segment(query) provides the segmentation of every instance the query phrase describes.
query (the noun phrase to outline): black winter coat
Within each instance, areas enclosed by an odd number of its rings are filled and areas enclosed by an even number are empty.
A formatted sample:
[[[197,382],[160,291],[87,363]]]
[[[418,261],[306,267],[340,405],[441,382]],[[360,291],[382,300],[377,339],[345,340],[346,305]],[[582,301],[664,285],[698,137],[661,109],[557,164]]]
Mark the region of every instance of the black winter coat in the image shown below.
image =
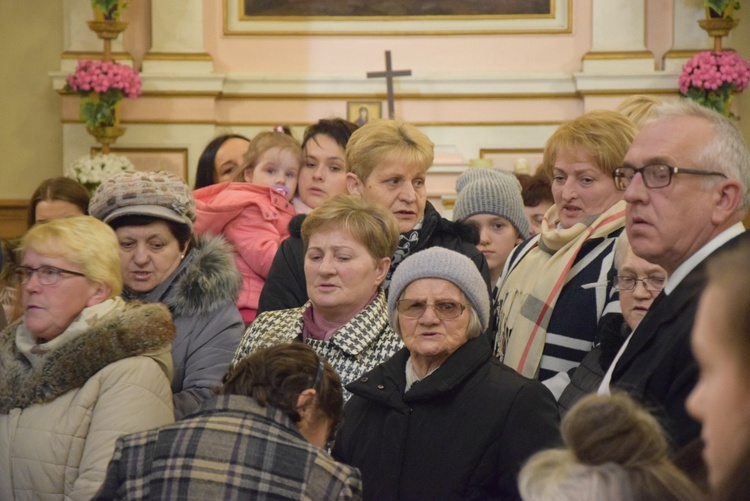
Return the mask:
[[[701,425],[689,415],[685,406],[687,398],[697,383],[699,374],[698,366],[690,347],[690,337],[701,293],[706,285],[706,259],[688,273],[669,295],[663,291],[654,301],[635,331],[627,347],[618,361],[613,372],[610,387],[625,391],[645,406],[663,425],[676,452],[700,435]],[[719,247],[711,256],[735,246],[741,242],[750,240],[750,232],[745,232]]]
[[[518,499],[516,476],[524,460],[539,450],[559,445],[559,421],[556,403],[551,393],[541,383],[524,378],[492,357],[489,343],[483,335],[461,346],[433,373],[416,384],[404,395],[405,368],[409,353],[405,348],[346,388],[354,394],[345,407],[346,419],[333,448],[334,458],[361,469],[363,477],[363,491],[365,500],[463,500]]]
[[[305,216],[297,215],[291,221],[289,227],[290,236],[280,246],[275,256],[259,300],[258,315],[265,311],[273,311],[299,307],[305,304],[308,299],[304,269],[304,248],[301,236],[301,226]],[[429,202],[426,203],[423,226],[418,243],[412,253],[435,246],[447,248],[461,253],[472,259],[482,274],[490,292],[490,278],[489,269],[484,257],[475,246],[479,242],[477,230],[472,226],[458,222],[452,222],[442,217]]]

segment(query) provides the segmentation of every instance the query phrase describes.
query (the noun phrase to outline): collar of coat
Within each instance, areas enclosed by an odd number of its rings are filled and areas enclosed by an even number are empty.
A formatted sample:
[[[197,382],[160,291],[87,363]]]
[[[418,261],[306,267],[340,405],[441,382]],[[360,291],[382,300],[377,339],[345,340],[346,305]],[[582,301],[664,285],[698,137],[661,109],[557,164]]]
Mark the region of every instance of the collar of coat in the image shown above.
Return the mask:
[[[150,303],[161,302],[167,305],[176,317],[209,314],[229,303],[235,304],[242,284],[242,277],[235,265],[231,246],[221,237],[207,235],[195,237],[195,242],[188,253],[173,274],[153,290],[144,294],[140,294],[124,291],[122,296],[127,300],[136,299]]]
[[[404,394],[405,382],[405,365],[410,355],[407,348],[402,349],[387,361],[345,387],[353,394],[389,407],[399,408],[414,402],[428,401],[456,390],[476,372],[488,364],[500,363],[492,358],[489,343],[485,335],[481,335],[468,341],[460,347],[436,370],[429,376],[414,384],[410,390]],[[394,398],[393,394],[400,394],[401,398]]]
[[[25,408],[31,405],[48,402],[69,391],[83,386],[89,378],[106,366],[119,360],[155,351],[166,346],[174,339],[175,329],[169,312],[163,304],[127,303],[121,310],[109,314],[91,326],[89,330],[47,355],[43,364],[34,368],[26,358],[18,352],[15,343],[16,331],[23,319],[16,321],[0,333],[0,414],[7,414],[12,408]]]
[[[327,341],[312,339],[308,339],[307,343],[315,347],[324,347],[331,343],[349,356],[357,356],[374,343],[383,333],[384,329],[389,329],[385,293],[381,289],[376,298],[363,310],[343,326]],[[304,310],[312,304],[309,300],[304,306],[298,308],[265,312],[258,317],[248,332],[255,336],[268,336],[263,341],[263,346],[269,346],[286,342],[292,342],[302,335]],[[298,321],[294,326],[289,325],[293,317]]]

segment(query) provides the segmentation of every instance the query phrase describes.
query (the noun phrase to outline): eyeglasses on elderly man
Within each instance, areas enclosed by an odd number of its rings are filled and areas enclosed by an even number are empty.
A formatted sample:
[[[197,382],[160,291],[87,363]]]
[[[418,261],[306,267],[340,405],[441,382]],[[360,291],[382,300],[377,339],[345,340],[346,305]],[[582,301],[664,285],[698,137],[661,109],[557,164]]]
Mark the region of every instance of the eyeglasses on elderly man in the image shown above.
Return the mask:
[[[625,191],[636,174],[641,174],[645,187],[653,189],[667,187],[671,182],[673,176],[679,174],[687,174],[707,176],[720,176],[726,178],[726,174],[715,171],[709,171],[689,169],[673,167],[666,164],[652,164],[639,168],[627,166],[616,168],[613,173],[613,178],[617,189],[621,191]]]

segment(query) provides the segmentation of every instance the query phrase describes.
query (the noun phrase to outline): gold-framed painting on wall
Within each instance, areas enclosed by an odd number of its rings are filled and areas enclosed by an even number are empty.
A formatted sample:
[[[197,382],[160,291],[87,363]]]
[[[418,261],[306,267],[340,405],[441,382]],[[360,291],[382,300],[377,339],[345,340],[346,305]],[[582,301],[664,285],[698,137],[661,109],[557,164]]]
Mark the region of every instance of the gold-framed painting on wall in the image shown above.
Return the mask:
[[[398,2],[348,2],[336,0],[224,0],[224,34],[241,36],[264,35],[321,35],[325,36],[398,35],[450,35],[516,33],[523,34],[548,33],[570,33],[572,29],[572,0],[507,0],[499,1],[433,0],[429,2],[418,0],[402,0]]]

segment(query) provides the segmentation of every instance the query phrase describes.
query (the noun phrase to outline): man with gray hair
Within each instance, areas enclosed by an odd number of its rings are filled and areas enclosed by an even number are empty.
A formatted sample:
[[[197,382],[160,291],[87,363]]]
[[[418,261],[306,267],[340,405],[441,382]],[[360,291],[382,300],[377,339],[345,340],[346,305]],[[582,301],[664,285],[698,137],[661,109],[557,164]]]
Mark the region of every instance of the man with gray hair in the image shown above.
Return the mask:
[[[748,237],[742,224],[750,198],[750,154],[740,132],[732,122],[715,112],[687,100],[659,104],[653,108],[652,116],[633,141],[622,166],[614,171],[615,185],[623,192],[626,203],[626,229],[634,254],[663,267],[670,275],[662,293],[657,297],[641,322],[627,340],[611,365],[599,389],[600,395],[616,390],[625,391],[643,403],[662,423],[676,450],[700,435],[700,425],[687,414],[684,402],[698,380],[698,368],[690,349],[690,336],[700,294],[706,283],[704,268],[707,257]]]

